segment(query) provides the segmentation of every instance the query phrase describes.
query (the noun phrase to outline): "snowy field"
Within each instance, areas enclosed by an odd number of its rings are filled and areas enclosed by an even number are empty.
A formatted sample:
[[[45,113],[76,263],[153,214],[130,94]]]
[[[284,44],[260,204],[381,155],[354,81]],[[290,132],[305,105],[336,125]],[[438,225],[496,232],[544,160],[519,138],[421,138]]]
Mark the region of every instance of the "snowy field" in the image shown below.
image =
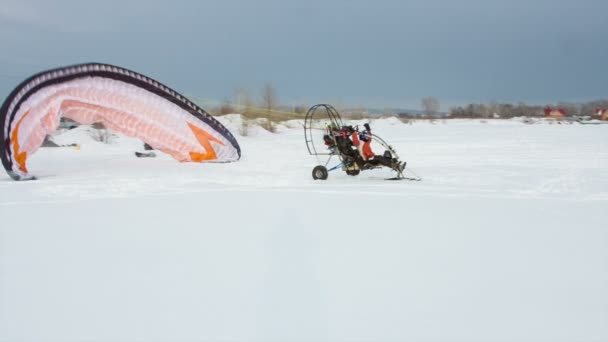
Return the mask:
[[[391,143],[423,181],[419,182],[384,181],[390,172],[379,170],[366,171],[356,178],[332,171],[327,181],[312,181],[311,170],[318,162],[306,150],[302,129],[293,121],[273,135],[253,126],[248,137],[239,136],[236,117],[220,117],[236,134],[244,153],[241,162],[229,164],[180,164],[167,156],[139,160],[132,155],[142,144],[129,138],[116,138],[110,146],[91,141],[83,127],[56,136],[57,143],[81,142],[81,148],[43,148],[29,159],[29,168],[39,181],[13,182],[3,171],[0,178],[0,341],[7,341],[441,341],[608,341],[608,125],[527,125],[517,121],[457,121],[405,124],[392,120],[371,122],[375,132]]]

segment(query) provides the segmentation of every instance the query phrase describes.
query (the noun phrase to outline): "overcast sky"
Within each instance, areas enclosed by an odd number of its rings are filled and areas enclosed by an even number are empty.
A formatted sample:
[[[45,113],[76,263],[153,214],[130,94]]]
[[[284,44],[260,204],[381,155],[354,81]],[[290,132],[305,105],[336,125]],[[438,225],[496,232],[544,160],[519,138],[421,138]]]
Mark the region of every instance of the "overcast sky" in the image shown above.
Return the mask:
[[[220,101],[231,96],[236,88],[246,88],[257,98],[264,83],[272,82],[283,104],[301,103],[310,104],[327,101],[353,105],[419,108],[421,97],[433,96],[439,99],[445,111],[449,105],[489,101],[525,102],[542,104],[560,101],[584,101],[608,97],[608,0],[368,0],[173,0],[169,1],[143,0],[0,0],[0,97],[4,98],[25,77],[42,70],[70,64],[93,61],[115,64],[146,74],[190,97]]]

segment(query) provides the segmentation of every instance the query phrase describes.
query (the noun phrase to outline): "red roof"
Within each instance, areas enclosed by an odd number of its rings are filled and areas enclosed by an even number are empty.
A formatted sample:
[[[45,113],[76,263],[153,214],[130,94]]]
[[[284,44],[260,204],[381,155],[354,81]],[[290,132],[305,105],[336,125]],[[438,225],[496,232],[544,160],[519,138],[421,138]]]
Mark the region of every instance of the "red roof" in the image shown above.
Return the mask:
[[[566,112],[564,108],[553,108],[548,106],[544,108],[544,113],[546,117],[564,117],[566,116]]]

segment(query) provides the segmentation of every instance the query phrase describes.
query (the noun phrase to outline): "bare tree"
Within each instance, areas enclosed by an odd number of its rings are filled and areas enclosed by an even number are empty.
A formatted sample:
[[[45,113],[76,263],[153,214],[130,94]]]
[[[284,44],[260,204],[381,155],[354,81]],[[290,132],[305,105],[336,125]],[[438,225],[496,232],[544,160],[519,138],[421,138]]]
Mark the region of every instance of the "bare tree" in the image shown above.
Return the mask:
[[[573,103],[561,102],[557,104],[559,108],[563,108],[568,116],[576,116],[581,115],[581,105]]]
[[[299,105],[296,105],[293,110],[294,113],[297,114],[305,114],[308,110],[308,106],[303,104]]]
[[[111,130],[106,127],[102,122],[96,122],[91,125],[91,129],[90,136],[96,141],[108,144],[110,142],[113,135]]]
[[[352,120],[359,120],[364,118],[368,116],[366,111],[364,107],[361,105],[359,105],[354,108],[346,111],[341,112],[344,117],[349,119]]]
[[[229,99],[225,99],[221,105],[220,106],[218,111],[220,116],[221,115],[231,114],[235,113],[235,107],[231,102]]]
[[[424,113],[431,116],[437,114],[440,108],[440,105],[439,100],[433,97],[426,97],[422,99],[421,103]]]
[[[248,111],[248,106],[254,105],[248,90],[242,87],[236,87],[233,92],[233,102],[236,112],[236,113],[243,114]]]
[[[266,83],[263,88],[262,93],[262,104],[263,108],[267,110],[268,114],[269,115],[270,115],[272,111],[277,105],[277,97],[276,92],[274,88],[271,83]]]
[[[391,108],[385,107],[383,110],[383,117],[391,117],[395,116],[395,114],[393,110]]]

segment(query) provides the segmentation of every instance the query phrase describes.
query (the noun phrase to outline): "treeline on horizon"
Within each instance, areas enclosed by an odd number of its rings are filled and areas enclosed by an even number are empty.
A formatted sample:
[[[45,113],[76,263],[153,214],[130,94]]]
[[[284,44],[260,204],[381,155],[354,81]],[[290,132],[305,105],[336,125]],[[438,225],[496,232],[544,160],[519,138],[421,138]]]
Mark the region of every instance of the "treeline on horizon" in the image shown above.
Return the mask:
[[[492,103],[472,103],[467,105],[451,107],[448,111],[441,111],[441,104],[437,98],[430,96],[421,99],[421,110],[398,110],[387,108],[381,111],[375,110],[367,110],[362,106],[348,107],[341,103],[332,104],[345,118],[354,119],[395,116],[404,119],[469,118],[482,118],[486,119],[497,118],[530,117],[545,117],[545,108],[558,109],[568,117],[577,116],[584,116],[597,117],[597,111],[601,109],[608,110],[608,99],[597,100],[579,103],[560,102],[556,104],[536,105],[531,105],[521,102],[516,104],[491,102]],[[222,115],[235,113],[240,114],[249,119],[265,118],[271,121],[278,122],[290,119],[301,118],[307,112],[309,105],[301,103],[288,106],[281,104],[276,90],[270,83],[266,83],[261,90],[259,98],[250,94],[246,89],[236,89],[232,99],[225,99],[221,104],[211,107],[211,113],[215,115]]]
[[[568,117],[577,116],[585,116],[596,117],[598,109],[608,109],[608,100],[596,100],[582,103],[567,103],[561,102],[556,104],[540,105],[530,105],[523,103],[514,104],[508,103],[498,103],[480,104],[474,103],[463,106],[451,107],[447,114],[443,114],[443,118],[502,118],[525,117],[545,117],[545,108],[562,109]],[[416,117],[420,118],[420,115],[413,115],[406,113],[400,113],[400,116],[410,117],[414,118]],[[437,113],[433,113],[425,112],[424,117],[437,117]]]

